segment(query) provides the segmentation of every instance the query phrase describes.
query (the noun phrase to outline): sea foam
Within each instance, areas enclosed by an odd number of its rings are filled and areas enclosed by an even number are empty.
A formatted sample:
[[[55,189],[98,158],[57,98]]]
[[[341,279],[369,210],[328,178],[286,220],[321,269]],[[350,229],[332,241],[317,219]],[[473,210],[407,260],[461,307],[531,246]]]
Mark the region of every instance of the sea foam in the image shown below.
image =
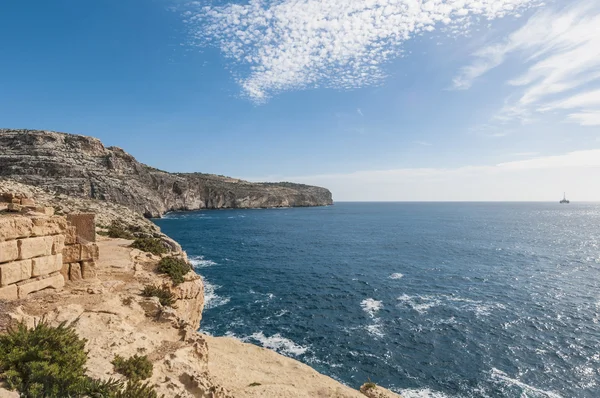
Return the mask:
[[[209,309],[217,307],[226,304],[230,301],[230,297],[222,297],[214,292],[222,286],[212,284],[205,279],[204,280],[204,291],[205,305],[205,309]]]
[[[214,261],[205,259],[204,256],[199,255],[201,256],[193,256],[189,258],[190,265],[191,263],[194,268],[204,268],[212,266],[217,264]]]
[[[263,332],[257,332],[247,337],[240,339],[243,341],[254,340],[259,342],[263,347],[274,350],[282,354],[297,356],[304,354],[308,349],[308,348],[297,344],[291,340],[281,336],[279,333],[273,335],[269,337],[265,336]]]
[[[383,307],[382,301],[379,301],[372,298],[367,298],[369,299],[366,299],[361,302],[361,306],[365,312],[367,312],[371,317],[375,317],[376,313]]]
[[[390,279],[400,279],[404,277],[405,276],[401,273],[394,273],[389,276]]]

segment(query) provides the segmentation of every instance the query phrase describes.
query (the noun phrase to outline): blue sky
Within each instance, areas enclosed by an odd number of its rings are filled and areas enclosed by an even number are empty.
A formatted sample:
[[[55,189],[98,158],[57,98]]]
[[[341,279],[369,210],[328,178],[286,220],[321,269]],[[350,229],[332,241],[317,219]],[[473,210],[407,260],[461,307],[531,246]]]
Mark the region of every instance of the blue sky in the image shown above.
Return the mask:
[[[28,1],[5,1],[0,7],[0,77],[0,125],[4,127],[46,129],[95,136],[106,144],[120,146],[147,164],[170,171],[199,171],[259,180],[290,180],[330,187],[336,200],[553,200],[565,190],[578,200],[600,200],[600,189],[595,183],[600,175],[600,3],[591,1],[483,0],[272,0],[193,2],[166,0],[82,1],[78,0]]]

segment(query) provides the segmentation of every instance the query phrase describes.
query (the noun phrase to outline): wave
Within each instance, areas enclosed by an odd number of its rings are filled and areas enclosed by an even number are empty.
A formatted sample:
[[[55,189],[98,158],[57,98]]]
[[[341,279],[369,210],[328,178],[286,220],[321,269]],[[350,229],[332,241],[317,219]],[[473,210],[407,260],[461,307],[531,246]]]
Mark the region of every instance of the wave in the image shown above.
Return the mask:
[[[431,389],[425,388],[427,389],[408,389],[400,390],[399,394],[404,398],[450,398],[450,396],[440,392],[429,390]]]
[[[401,273],[394,273],[389,276],[389,279],[400,279],[404,277],[405,276]]]
[[[516,379],[510,377],[505,373],[493,367],[490,373],[491,373],[492,380],[511,386],[520,388],[522,393],[521,396],[525,397],[534,398],[562,398],[562,396],[556,393],[551,391],[547,391],[531,386]]]
[[[215,291],[221,287],[220,285],[216,285],[212,284],[205,279],[204,280],[204,291],[205,305],[205,309],[209,309],[224,305],[230,301],[230,297],[222,297],[218,295]]]
[[[200,256],[191,256],[189,259],[190,265],[191,263],[194,268],[204,268],[212,266],[218,264],[214,262],[215,261],[205,259],[204,256],[198,255]]]
[[[297,356],[304,354],[309,348],[297,344],[291,340],[283,337],[278,333],[268,337],[263,334],[263,332],[258,332],[241,339],[241,341],[248,342],[248,340],[254,340],[259,342],[264,347],[278,352],[282,354]]]
[[[369,299],[366,299],[361,302],[361,306],[365,312],[367,312],[371,317],[375,317],[375,315],[383,306],[382,301],[379,301],[372,298],[367,298]]]
[[[460,310],[469,311],[473,312],[478,316],[489,316],[494,309],[503,309],[506,307],[499,303],[486,303],[479,301],[454,296],[444,295],[420,295],[412,296],[405,294],[403,294],[396,299],[410,307],[421,314],[426,313],[430,308],[442,305],[448,305]]]

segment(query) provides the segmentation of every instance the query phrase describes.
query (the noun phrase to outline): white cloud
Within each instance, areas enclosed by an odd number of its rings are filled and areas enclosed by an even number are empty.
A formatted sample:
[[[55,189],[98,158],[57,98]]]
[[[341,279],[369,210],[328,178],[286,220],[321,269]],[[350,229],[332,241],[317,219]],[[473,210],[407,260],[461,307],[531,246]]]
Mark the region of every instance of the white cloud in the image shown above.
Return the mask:
[[[358,107],[357,112],[361,117],[364,117],[364,115],[361,109],[359,108]]]
[[[335,200],[380,201],[408,200],[413,201],[432,201],[458,200],[465,201],[488,200],[560,200],[563,191],[567,191],[568,195],[577,201],[590,200],[600,201],[600,185],[589,183],[596,180],[600,172],[600,149],[569,152],[562,155],[532,157],[530,159],[505,162],[493,165],[466,166],[454,168],[406,168],[386,170],[372,170],[347,173],[289,177],[276,176],[266,179],[250,179],[256,181],[268,180],[272,181],[283,180],[325,186],[333,192]]]
[[[424,141],[413,141],[413,143],[418,145],[425,146],[431,146],[432,144],[428,142]]]
[[[593,89],[594,85],[600,84],[600,3],[587,0],[574,3],[563,9],[549,9],[540,11],[529,19],[526,24],[512,34],[502,42],[489,45],[473,54],[474,58],[471,64],[463,68],[454,80],[454,89],[467,89],[481,76],[504,63],[511,56],[519,57],[527,71],[507,82],[518,89],[516,99],[511,99],[498,115],[500,120],[529,120],[534,113],[562,110],[576,110],[567,115],[567,119],[585,125],[600,125],[600,91]]]
[[[483,18],[490,20],[518,13],[527,8],[540,4],[541,0],[273,0],[251,0],[246,4],[229,3],[223,6],[204,6],[199,2],[191,2],[183,15],[192,32],[193,38],[201,45],[216,44],[224,55],[233,62],[232,69],[245,96],[258,103],[266,101],[269,97],[284,90],[323,87],[349,89],[380,83],[386,76],[384,64],[402,53],[402,44],[413,36],[443,27],[448,34],[462,33],[474,19]],[[473,76],[480,73],[475,69]]]

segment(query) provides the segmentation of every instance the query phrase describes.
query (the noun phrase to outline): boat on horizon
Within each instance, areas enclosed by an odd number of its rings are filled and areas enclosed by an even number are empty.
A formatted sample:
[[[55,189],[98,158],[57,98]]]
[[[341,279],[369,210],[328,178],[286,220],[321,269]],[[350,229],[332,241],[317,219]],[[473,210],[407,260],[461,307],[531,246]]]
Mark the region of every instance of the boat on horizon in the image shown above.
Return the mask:
[[[559,203],[564,204],[568,204],[571,202],[567,199],[566,198],[566,193],[563,193],[563,198]]]

